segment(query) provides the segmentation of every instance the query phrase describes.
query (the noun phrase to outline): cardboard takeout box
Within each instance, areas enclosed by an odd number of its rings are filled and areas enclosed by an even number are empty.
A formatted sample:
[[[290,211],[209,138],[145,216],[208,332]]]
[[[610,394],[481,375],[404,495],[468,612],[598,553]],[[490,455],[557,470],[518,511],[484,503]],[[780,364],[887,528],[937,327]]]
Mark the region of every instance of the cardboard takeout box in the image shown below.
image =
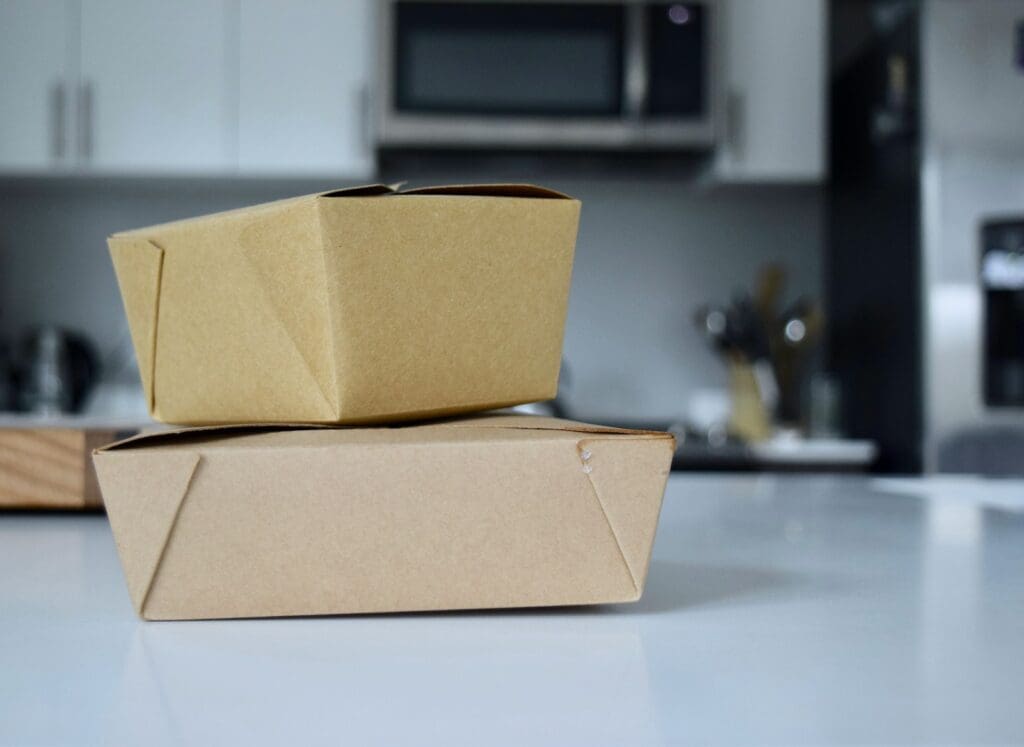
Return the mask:
[[[674,444],[670,434],[621,430],[533,416],[489,415],[391,428],[249,427],[196,429],[140,436],[97,450],[94,461],[135,610],[146,619],[195,619],[591,604],[634,601],[641,596]]]
[[[429,187],[400,193],[386,186],[363,187],[302,197],[112,235],[109,244],[151,413],[164,422],[188,424],[278,422],[363,423],[454,414],[552,398],[556,394],[568,293],[580,203],[557,192],[526,185]]]

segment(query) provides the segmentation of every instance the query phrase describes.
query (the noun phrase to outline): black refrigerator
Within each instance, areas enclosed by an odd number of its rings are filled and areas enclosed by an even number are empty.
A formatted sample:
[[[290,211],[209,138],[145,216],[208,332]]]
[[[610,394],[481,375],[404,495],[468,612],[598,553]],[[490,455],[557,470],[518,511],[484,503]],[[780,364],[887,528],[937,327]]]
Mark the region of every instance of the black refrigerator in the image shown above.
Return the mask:
[[[830,180],[827,199],[825,281],[829,330],[825,365],[838,382],[842,396],[841,417],[847,435],[875,440],[880,448],[875,470],[885,473],[918,473],[922,470],[923,434],[920,184],[921,159],[920,94],[920,2],[892,0],[832,0],[830,7],[830,61],[829,130]]]

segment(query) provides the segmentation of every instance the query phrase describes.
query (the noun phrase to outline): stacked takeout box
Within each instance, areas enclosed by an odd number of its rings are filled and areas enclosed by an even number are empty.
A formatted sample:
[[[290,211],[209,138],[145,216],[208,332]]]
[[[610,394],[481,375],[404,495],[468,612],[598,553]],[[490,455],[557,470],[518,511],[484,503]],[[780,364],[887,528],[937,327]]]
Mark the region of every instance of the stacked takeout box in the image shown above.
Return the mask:
[[[580,202],[534,185],[441,186],[407,191],[380,186],[334,191],[116,234],[109,243],[151,414],[160,421],[191,427],[154,432],[98,449],[93,458],[134,606],[147,619],[220,618],[583,604],[634,601],[641,595],[674,443],[670,436],[490,410],[555,396]]]

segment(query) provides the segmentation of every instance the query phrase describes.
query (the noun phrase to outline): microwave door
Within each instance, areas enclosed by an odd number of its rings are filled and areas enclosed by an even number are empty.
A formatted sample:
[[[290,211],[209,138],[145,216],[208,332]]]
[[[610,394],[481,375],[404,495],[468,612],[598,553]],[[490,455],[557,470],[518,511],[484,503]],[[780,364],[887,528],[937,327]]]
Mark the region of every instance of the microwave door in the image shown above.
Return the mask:
[[[623,119],[623,77],[626,13],[624,6],[610,3],[581,3],[425,2],[392,2],[388,55],[383,89],[387,97],[382,122],[382,138],[387,144],[510,146],[538,144],[565,145],[588,141],[613,145],[628,142],[632,128]]]

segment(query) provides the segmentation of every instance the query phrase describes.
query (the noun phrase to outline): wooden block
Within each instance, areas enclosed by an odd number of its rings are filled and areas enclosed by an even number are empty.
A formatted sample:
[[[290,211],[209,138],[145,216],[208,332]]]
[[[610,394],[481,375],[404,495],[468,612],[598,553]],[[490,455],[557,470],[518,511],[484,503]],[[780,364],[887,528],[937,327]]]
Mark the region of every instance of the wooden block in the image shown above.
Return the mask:
[[[102,507],[102,501],[91,458],[92,450],[116,439],[119,432],[111,429],[36,428],[0,428],[0,508],[96,509]]]

